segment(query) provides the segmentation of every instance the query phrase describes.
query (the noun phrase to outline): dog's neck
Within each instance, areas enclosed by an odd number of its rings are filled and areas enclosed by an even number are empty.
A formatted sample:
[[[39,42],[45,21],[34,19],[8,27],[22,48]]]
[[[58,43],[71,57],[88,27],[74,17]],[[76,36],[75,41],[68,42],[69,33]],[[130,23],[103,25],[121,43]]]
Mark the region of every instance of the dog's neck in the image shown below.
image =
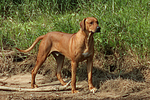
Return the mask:
[[[87,38],[85,40],[85,45],[86,47],[84,53],[89,53],[89,46],[90,38],[92,34],[93,33],[89,32]]]
[[[78,31],[83,31],[78,33],[83,33],[81,34],[85,36],[84,37],[85,49],[83,53],[88,53],[89,51],[89,44],[91,35],[93,35],[93,33],[88,31],[84,31],[81,29]]]
[[[79,31],[82,31],[78,33],[82,33],[82,35],[84,35],[86,39],[90,34],[91,32],[84,30],[80,29]]]

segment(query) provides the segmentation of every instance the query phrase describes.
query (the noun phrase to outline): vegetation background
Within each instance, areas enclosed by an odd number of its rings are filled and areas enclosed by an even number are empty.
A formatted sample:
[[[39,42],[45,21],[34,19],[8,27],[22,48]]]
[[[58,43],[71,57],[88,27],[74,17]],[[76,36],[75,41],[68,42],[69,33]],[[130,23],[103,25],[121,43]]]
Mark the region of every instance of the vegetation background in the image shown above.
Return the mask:
[[[91,16],[96,17],[99,21],[101,29],[100,33],[94,33],[95,45],[95,54],[93,62],[93,84],[98,90],[97,94],[92,94],[88,93],[88,86],[84,87],[84,90],[80,90],[85,93],[79,97],[80,99],[84,97],[89,98],[95,98],[100,97],[105,99],[112,98],[116,100],[122,98],[130,100],[131,98],[136,99],[142,99],[150,97],[150,53],[150,0],[0,0],[0,77],[14,75],[21,73],[31,72],[35,65],[36,59],[36,53],[34,53],[38,51],[38,44],[30,53],[32,54],[26,54],[18,52],[15,52],[15,47],[23,49],[27,49],[34,41],[38,36],[45,34],[52,31],[60,31],[72,34],[77,32],[80,28],[79,24],[82,19]],[[58,79],[55,77],[56,71],[56,65],[55,61],[53,57],[48,57],[48,58],[38,71],[38,74],[43,74],[47,78],[49,78],[45,81],[49,83]],[[86,62],[82,62],[77,69],[77,73],[76,78],[78,82],[82,82],[87,80]],[[71,76],[71,68],[70,61],[65,59],[64,66],[62,70],[62,74],[63,78]],[[31,93],[20,95],[20,91],[17,96],[15,92],[14,96],[9,93],[10,97],[25,98],[30,98]],[[45,93],[34,93],[36,98],[44,98]],[[68,98],[68,95],[62,91],[62,98]],[[1,92],[0,96],[6,96],[7,99],[9,94]],[[45,98],[53,97],[50,92]],[[1,81],[0,86],[5,85]],[[72,95],[69,99],[74,97]],[[115,95],[118,94],[118,97]]]
[[[23,49],[25,49],[30,46],[37,37],[51,31],[60,31],[68,33],[74,33],[78,31],[80,27],[79,26],[80,21],[84,18],[90,16],[96,17],[99,20],[101,28],[101,33],[96,33],[94,37],[95,39],[95,46],[97,51],[105,53],[112,53],[109,51],[118,51],[124,54],[130,50],[136,54],[141,57],[148,57],[150,54],[150,0],[1,0],[0,7],[0,47],[1,49],[17,47]],[[38,45],[36,48],[37,49]]]

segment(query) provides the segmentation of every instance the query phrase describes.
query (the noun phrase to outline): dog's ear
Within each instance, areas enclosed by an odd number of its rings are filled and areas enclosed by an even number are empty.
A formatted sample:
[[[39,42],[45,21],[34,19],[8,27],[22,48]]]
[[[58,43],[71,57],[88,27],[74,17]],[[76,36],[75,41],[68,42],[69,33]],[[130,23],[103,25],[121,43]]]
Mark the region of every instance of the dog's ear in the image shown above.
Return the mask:
[[[85,18],[80,22],[80,26],[83,31],[86,29],[85,24],[86,18]]]

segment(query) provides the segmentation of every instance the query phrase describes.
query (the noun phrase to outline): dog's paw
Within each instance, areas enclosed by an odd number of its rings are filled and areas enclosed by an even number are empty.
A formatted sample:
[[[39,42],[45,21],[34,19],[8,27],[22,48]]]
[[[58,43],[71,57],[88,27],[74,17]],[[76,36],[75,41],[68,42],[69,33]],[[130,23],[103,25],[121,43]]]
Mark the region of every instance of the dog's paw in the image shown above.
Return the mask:
[[[98,90],[95,88],[94,88],[89,91],[93,93],[94,93]]]
[[[70,82],[71,83],[71,79],[66,85],[63,86],[65,87],[69,86]]]
[[[79,91],[77,90],[72,90],[72,93],[79,93]]]
[[[37,88],[38,88],[38,85],[34,84],[35,85],[31,85],[31,87],[32,89]]]

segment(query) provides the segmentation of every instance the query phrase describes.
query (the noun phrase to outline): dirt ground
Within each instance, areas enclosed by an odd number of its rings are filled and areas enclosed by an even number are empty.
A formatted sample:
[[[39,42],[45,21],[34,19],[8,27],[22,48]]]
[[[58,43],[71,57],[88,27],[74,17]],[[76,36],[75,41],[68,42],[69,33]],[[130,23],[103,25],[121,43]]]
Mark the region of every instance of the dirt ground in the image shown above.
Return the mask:
[[[75,94],[71,94],[71,86],[64,88],[57,79],[55,75],[56,71],[56,64],[54,59],[51,55],[46,61],[40,68],[36,77],[36,82],[40,88],[35,89],[31,89],[30,82],[31,84],[31,71],[35,65],[36,59],[36,54],[25,54],[21,53],[11,50],[0,51],[0,100],[31,100],[29,99],[36,100],[64,100],[77,99],[94,100],[92,99],[109,100],[150,100],[150,59],[147,58],[143,60],[140,59],[129,51],[128,55],[122,56],[115,54],[104,55],[102,54],[96,53],[94,57],[93,64],[93,85],[99,90],[95,93],[91,93],[88,89],[87,76],[86,66],[86,62],[80,63],[77,72],[77,87],[80,92]],[[63,79],[67,82],[72,79],[69,77],[71,76],[70,67],[71,69],[70,61],[65,58],[64,66],[62,72]]]

